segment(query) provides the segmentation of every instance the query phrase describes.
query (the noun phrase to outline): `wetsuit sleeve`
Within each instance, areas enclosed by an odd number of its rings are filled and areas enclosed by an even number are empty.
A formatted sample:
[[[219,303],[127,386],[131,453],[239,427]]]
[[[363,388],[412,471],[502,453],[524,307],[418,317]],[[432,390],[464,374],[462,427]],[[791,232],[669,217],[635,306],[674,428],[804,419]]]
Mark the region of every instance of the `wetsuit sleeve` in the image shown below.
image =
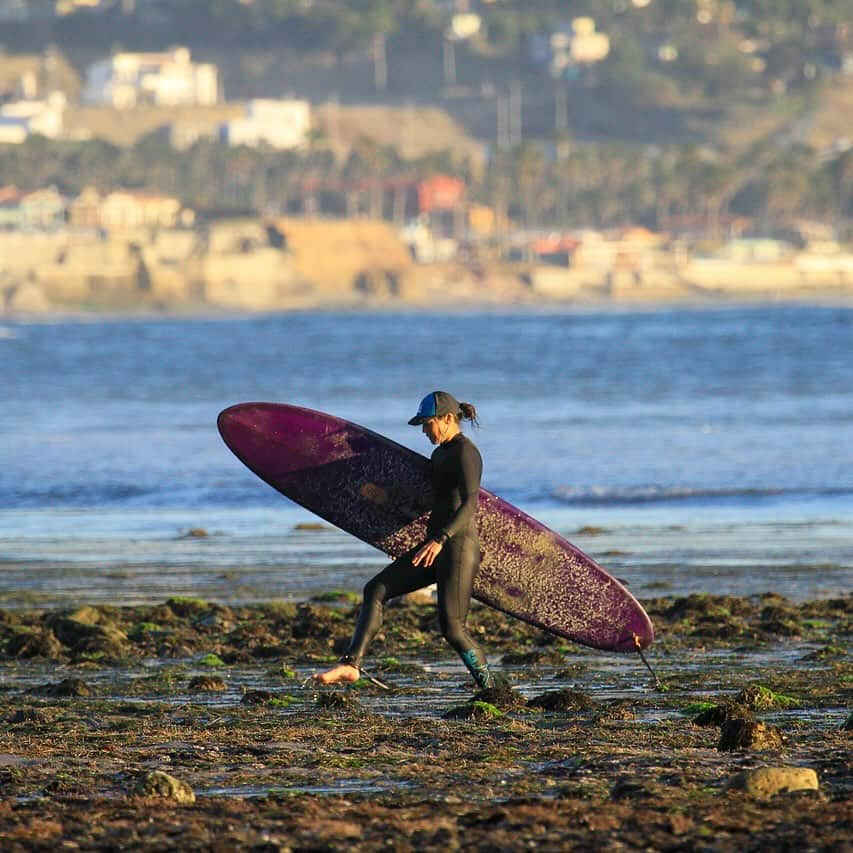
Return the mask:
[[[463,446],[459,461],[460,468],[459,477],[459,487],[461,503],[451,519],[441,530],[442,538],[446,540],[461,532],[466,531],[473,522],[476,516],[478,497],[482,472],[482,459],[478,450],[471,444],[467,443]]]

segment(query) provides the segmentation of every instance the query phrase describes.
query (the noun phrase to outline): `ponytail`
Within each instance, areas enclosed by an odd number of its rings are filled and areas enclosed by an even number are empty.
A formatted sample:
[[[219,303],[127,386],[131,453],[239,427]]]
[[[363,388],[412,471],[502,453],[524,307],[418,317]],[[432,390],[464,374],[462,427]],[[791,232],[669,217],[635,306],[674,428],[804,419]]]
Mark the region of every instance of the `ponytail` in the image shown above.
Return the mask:
[[[475,426],[479,427],[479,423],[475,406],[473,404],[465,402],[460,402],[460,419],[469,421],[471,423]]]

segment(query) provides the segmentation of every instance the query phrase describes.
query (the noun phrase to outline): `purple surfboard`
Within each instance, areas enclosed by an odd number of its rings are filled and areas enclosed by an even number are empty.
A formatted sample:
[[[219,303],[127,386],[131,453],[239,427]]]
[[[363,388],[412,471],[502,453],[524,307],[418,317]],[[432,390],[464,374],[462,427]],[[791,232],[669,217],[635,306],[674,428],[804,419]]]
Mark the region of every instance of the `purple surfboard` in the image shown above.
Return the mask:
[[[229,407],[218,416],[218,428],[225,443],[248,468],[282,494],[336,526],[394,558],[425,539],[426,520],[432,503],[427,458],[357,424],[317,411],[284,404],[246,403]],[[478,523],[482,557],[474,588],[475,599],[552,633],[591,647],[629,653],[650,644],[654,637],[652,623],[642,607],[617,580],[567,540],[486,489],[480,489]]]

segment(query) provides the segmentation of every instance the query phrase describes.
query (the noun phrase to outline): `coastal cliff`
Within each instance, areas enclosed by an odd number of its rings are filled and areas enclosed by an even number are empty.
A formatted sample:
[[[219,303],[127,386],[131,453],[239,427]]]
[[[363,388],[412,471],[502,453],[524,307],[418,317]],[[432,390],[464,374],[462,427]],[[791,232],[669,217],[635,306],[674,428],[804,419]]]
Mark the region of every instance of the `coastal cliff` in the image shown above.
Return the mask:
[[[115,312],[154,311],[185,313],[204,310],[264,312],[329,307],[345,308],[417,305],[480,305],[517,303],[710,301],[721,299],[850,298],[853,294],[853,262],[849,255],[803,253],[770,263],[696,257],[656,246],[637,250],[634,256],[618,253],[606,262],[580,256],[567,265],[481,259],[424,264],[416,263],[408,246],[390,223],[367,219],[338,220],[281,218],[266,220],[230,220],[195,229],[150,229],[109,234],[67,230],[50,233],[0,232],[0,314],[29,315],[71,311]]]

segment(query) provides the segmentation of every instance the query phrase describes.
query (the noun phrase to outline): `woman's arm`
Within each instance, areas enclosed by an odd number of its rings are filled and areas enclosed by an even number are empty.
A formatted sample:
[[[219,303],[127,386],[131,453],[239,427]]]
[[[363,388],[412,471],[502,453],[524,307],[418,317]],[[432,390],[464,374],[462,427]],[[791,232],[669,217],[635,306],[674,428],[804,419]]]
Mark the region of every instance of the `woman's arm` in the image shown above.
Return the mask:
[[[479,452],[474,445],[466,441],[460,455],[460,489],[461,503],[451,519],[441,530],[441,540],[442,544],[455,535],[467,529],[475,518],[478,504],[478,498],[482,473],[482,459]]]

